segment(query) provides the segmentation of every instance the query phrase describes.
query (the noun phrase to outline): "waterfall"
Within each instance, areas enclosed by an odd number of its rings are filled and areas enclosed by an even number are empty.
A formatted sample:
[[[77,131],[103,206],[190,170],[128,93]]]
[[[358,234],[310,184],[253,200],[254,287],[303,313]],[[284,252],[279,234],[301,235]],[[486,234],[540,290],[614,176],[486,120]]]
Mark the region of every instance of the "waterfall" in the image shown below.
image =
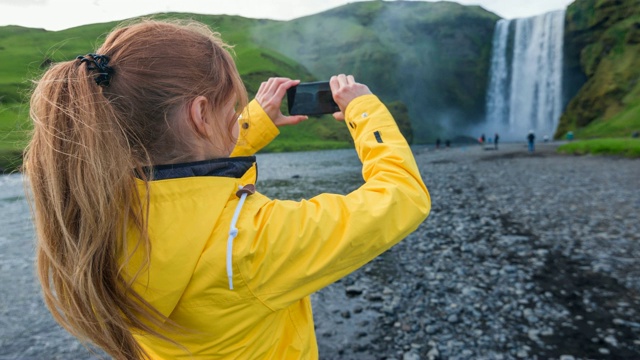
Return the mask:
[[[497,22],[492,46],[493,52],[491,62],[489,88],[487,94],[487,120],[497,120],[495,124],[503,123],[508,119],[509,113],[509,108],[507,103],[509,91],[508,90],[509,73],[507,70],[507,44],[510,20],[501,19]]]
[[[502,139],[509,141],[523,141],[530,130],[534,131],[539,140],[545,135],[552,137],[558,124],[562,111],[562,70],[564,19],[565,11],[560,10],[533,17],[510,20],[502,19],[497,22],[494,35],[489,84],[487,94],[487,118],[480,130],[492,136],[494,132],[499,133]]]

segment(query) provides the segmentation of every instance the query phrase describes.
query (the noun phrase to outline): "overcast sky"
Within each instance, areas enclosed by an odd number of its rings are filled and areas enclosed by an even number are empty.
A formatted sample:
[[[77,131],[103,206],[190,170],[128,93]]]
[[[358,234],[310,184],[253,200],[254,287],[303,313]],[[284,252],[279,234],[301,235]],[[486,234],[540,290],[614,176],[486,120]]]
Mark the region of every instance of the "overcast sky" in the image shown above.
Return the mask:
[[[238,15],[251,18],[263,18],[279,20],[288,20],[324,11],[354,1],[349,0],[152,0],[0,0],[0,26],[9,25],[17,25],[34,28],[43,28],[49,30],[60,30],[86,24],[114,21],[161,12],[188,12],[204,14],[221,14]],[[479,5],[503,18],[511,19],[539,15],[547,12],[566,8],[574,0],[457,0],[458,3],[468,5]]]

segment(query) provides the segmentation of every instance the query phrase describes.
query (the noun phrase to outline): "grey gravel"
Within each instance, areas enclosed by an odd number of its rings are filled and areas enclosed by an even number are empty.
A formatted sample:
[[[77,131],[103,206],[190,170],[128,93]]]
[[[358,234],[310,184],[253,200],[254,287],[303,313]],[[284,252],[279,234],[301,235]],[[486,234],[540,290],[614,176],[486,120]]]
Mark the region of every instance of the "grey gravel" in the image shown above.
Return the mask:
[[[415,148],[416,157],[432,197],[433,209],[428,219],[404,241],[354,274],[314,295],[314,309],[319,329],[352,325],[332,322],[330,313],[324,313],[325,307],[335,307],[336,295],[355,284],[365,289],[360,297],[346,299],[341,305],[349,309],[357,300],[365,302],[363,314],[373,317],[367,346],[356,349],[346,330],[341,342],[319,339],[321,357],[329,359],[394,359],[411,344],[424,345],[404,354],[416,352],[424,359],[640,359],[640,292],[640,161],[615,157],[559,155],[555,150],[559,143],[541,143],[533,154],[527,152],[524,144],[505,144],[498,150],[485,150],[475,147],[441,149]],[[374,304],[370,300],[372,295],[383,299]],[[390,305],[394,312],[380,311]],[[394,295],[385,294],[384,288],[390,289]],[[357,322],[360,315],[355,314],[351,320]]]
[[[312,296],[321,359],[640,359],[640,161],[615,157],[558,155],[555,150],[557,143],[539,143],[534,154],[527,153],[525,144],[502,144],[499,150],[486,150],[473,146],[436,150],[426,147],[413,148],[434,204],[429,218],[401,243],[352,274]],[[0,285],[0,359],[94,359],[101,353],[91,354],[53,321],[43,305],[33,273],[33,232],[21,193],[9,194],[0,190],[0,212],[14,215],[0,218]],[[260,173],[259,190],[272,197],[300,199],[322,192],[347,193],[362,183],[354,151],[340,151],[259,155]],[[0,188],[16,179],[0,176]]]

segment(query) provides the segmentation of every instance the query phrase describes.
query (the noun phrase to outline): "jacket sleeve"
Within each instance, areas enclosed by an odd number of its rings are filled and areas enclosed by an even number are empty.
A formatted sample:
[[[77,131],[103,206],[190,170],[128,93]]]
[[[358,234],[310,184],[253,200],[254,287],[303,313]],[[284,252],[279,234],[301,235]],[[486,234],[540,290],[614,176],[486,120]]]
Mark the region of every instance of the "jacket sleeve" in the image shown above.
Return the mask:
[[[253,293],[266,305],[274,309],[282,308],[330,284],[354,271],[397,243],[417,228],[426,218],[430,210],[430,198],[410,148],[388,110],[375,95],[365,95],[353,100],[346,110],[346,123],[354,140],[357,152],[363,164],[362,173],[365,182],[361,187],[347,195],[323,194],[301,202],[273,200],[262,206],[253,220],[256,232],[239,258],[240,272]]]
[[[235,147],[230,156],[232,157],[253,155],[272,141],[279,133],[278,129],[256,100],[254,98],[247,106],[238,119],[239,124],[239,135]]]

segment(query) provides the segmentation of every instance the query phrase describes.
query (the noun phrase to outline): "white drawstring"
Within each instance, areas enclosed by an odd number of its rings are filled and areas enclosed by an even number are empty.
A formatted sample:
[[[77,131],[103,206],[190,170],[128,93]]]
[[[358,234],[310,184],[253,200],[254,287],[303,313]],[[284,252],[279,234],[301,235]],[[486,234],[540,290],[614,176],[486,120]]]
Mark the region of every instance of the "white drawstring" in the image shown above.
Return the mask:
[[[236,228],[236,224],[242,207],[248,194],[249,193],[245,192],[241,194],[240,199],[237,205],[231,222],[228,240],[227,247],[227,253],[226,262],[227,274],[229,282],[229,289],[233,291],[233,269],[232,264],[233,242],[238,233],[238,229]],[[239,188],[242,189],[242,187]]]

